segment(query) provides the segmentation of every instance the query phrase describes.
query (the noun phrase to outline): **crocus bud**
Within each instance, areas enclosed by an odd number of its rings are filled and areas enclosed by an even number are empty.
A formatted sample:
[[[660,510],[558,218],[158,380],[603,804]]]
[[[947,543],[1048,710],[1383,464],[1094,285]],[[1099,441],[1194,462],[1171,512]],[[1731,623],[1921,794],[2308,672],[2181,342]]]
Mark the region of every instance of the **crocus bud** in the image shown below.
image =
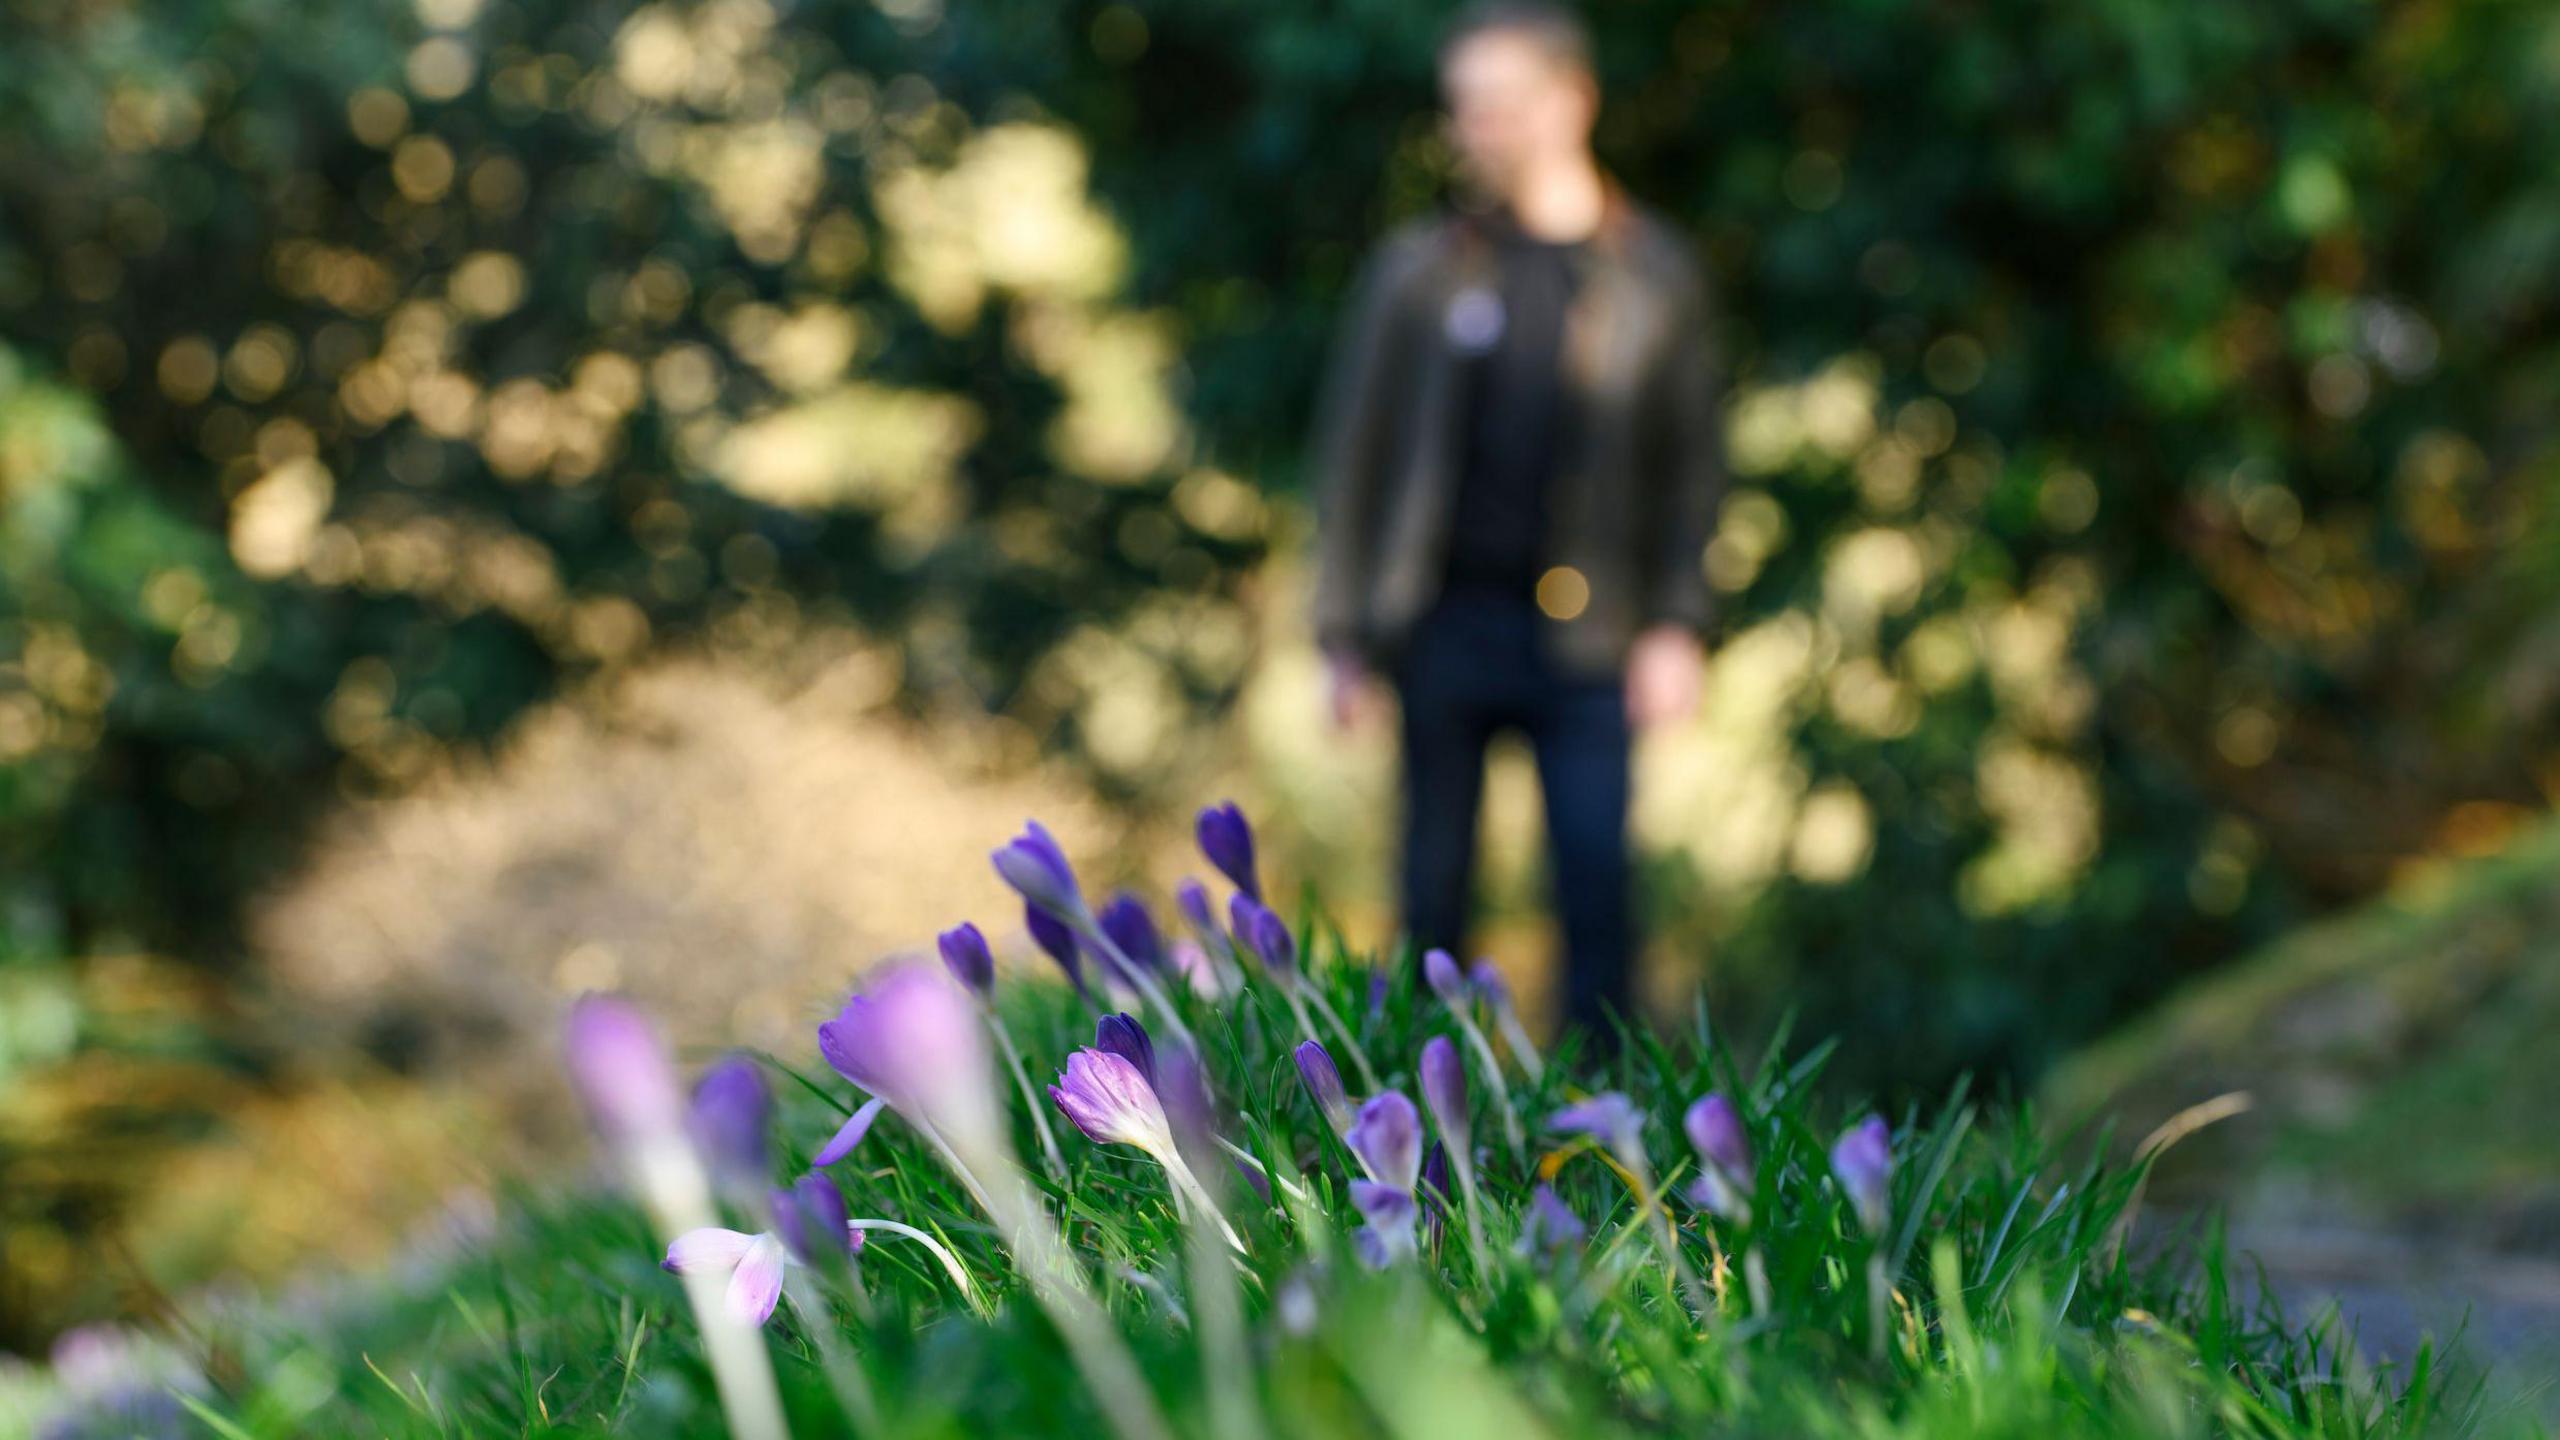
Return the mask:
[[[1170,965],[1174,973],[1182,978],[1192,993],[1203,1000],[1215,1001],[1225,997],[1230,987],[1226,977],[1200,944],[1188,939],[1180,939],[1170,945]]]
[[[1692,1104],[1684,1116],[1684,1129],[1700,1159],[1700,1174],[1688,1192],[1693,1200],[1711,1213],[1748,1225],[1753,1184],[1753,1165],[1748,1139],[1737,1110],[1721,1093],[1711,1093]]]
[[[1462,1147],[1467,1144],[1470,1133],[1470,1114],[1465,1063],[1453,1040],[1442,1034],[1426,1042],[1419,1061],[1421,1090],[1442,1135]]]
[[[1451,1193],[1451,1163],[1446,1143],[1435,1140],[1430,1147],[1423,1164],[1419,1183],[1429,1242],[1436,1247],[1441,1241]]]
[[[672,1064],[652,1024],[636,1006],[618,997],[590,994],[574,1003],[564,1030],[564,1052],[570,1076],[600,1130],[616,1140],[681,1133],[687,1110]]]
[[[1436,948],[1426,952],[1423,961],[1425,979],[1435,993],[1446,1003],[1454,1007],[1466,1005],[1468,998],[1464,972],[1448,951]]]
[[[1073,872],[1055,838],[1037,821],[1027,821],[1024,832],[992,853],[991,859],[1000,877],[1030,904],[1063,918],[1080,914],[1085,906]]]
[[[1079,992],[1086,990],[1078,943],[1073,931],[1062,921],[1037,905],[1026,903],[1025,926],[1037,946],[1056,963]]]
[[[728,1184],[758,1185],[764,1181],[769,1171],[767,1133],[773,1108],[772,1094],[759,1067],[745,1056],[729,1056],[710,1067],[695,1085],[688,1117],[688,1131],[712,1172]]]
[[[1499,969],[1488,959],[1479,959],[1468,970],[1468,980],[1477,997],[1496,1010],[1507,1008],[1513,1003],[1507,982]]]
[[[860,1248],[864,1233],[849,1229],[847,1205],[834,1182],[821,1174],[804,1175],[793,1187],[774,1189],[770,1195],[776,1233],[793,1256],[811,1268],[824,1268],[845,1262]]]
[[[1338,1069],[1323,1045],[1311,1038],[1296,1047],[1295,1059],[1307,1092],[1330,1127],[1340,1136],[1347,1136],[1354,1119],[1353,1109]]]
[[[1132,1064],[1154,1085],[1157,1075],[1157,1061],[1151,1038],[1142,1023],[1127,1013],[1116,1013],[1101,1017],[1097,1022],[1094,1048],[1118,1055]]]
[[[1420,1115],[1410,1100],[1392,1089],[1372,1097],[1360,1107],[1346,1137],[1351,1148],[1359,1155],[1380,1183],[1410,1193],[1417,1178],[1421,1156]]]
[[[1390,989],[1387,977],[1383,970],[1372,969],[1368,982],[1366,1004],[1366,1019],[1373,1028],[1382,1022]]]
[[[939,934],[937,943],[940,955],[951,974],[964,988],[983,998],[991,993],[994,979],[994,963],[990,948],[983,934],[973,923],[965,922]]]
[[[1880,1234],[1888,1220],[1892,1163],[1889,1129],[1881,1117],[1871,1114],[1840,1137],[1832,1149],[1830,1158],[1833,1171],[1856,1211],[1862,1225],[1870,1235]]]
[[[1271,974],[1284,979],[1294,977],[1298,957],[1296,943],[1286,924],[1274,913],[1249,895],[1240,892],[1231,897],[1230,910],[1231,923],[1238,943],[1253,953]]]
[[[1175,885],[1175,899],[1177,908],[1204,944],[1214,945],[1224,942],[1225,932],[1218,920],[1207,888],[1194,878],[1186,877]]]
[[[1238,807],[1231,800],[1199,811],[1196,829],[1199,844],[1204,856],[1242,892],[1260,901],[1262,895],[1255,860],[1255,849],[1251,828]]]
[[[1163,970],[1167,963],[1162,937],[1143,902],[1135,895],[1124,891],[1113,896],[1097,913],[1096,920],[1103,933],[1131,964],[1151,970]]]

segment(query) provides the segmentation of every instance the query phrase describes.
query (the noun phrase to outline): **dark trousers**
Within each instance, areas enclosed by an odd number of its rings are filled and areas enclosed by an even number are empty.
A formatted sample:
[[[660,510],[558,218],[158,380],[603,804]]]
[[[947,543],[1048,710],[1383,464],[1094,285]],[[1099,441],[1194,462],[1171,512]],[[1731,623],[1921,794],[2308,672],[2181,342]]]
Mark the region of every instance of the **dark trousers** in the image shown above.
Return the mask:
[[[1528,595],[1452,589],[1417,626],[1397,672],[1402,712],[1405,819],[1403,898],[1405,926],[1417,949],[1447,948],[1463,962],[1487,744],[1506,728],[1526,735],[1541,781],[1566,960],[1563,1010],[1569,1024],[1602,1025],[1608,1012],[1627,1012],[1633,944],[1628,837],[1631,738],[1621,677],[1570,674],[1553,663],[1541,643],[1545,621]]]

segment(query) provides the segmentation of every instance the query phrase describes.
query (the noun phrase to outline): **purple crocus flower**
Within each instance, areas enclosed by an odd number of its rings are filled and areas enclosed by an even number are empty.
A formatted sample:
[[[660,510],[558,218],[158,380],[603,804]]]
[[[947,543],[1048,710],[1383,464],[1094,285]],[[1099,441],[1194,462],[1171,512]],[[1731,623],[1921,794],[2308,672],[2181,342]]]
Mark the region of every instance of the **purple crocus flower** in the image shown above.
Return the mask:
[[[732,1055],[707,1068],[693,1091],[688,1117],[688,1132],[714,1174],[730,1184],[760,1184],[769,1172],[767,1133],[773,1108],[772,1094],[759,1067],[747,1057]]]
[[[1157,1081],[1157,1062],[1152,1040],[1145,1028],[1135,1017],[1124,1012],[1102,1016],[1097,1022],[1094,1048],[1120,1056],[1134,1066],[1152,1087]]]
[[[1684,1129],[1700,1159],[1700,1174],[1688,1191],[1693,1201],[1711,1213],[1747,1226],[1750,1218],[1750,1196],[1754,1187],[1754,1166],[1747,1134],[1737,1110],[1721,1092],[1713,1092],[1693,1103],[1684,1116]]]
[[[1435,1247],[1440,1244],[1451,1202],[1451,1167],[1450,1152],[1444,1142],[1435,1140],[1428,1151],[1421,1171],[1419,1183],[1429,1243]]]
[[[1479,959],[1469,968],[1468,979],[1477,997],[1490,1007],[1498,1009],[1509,1006],[1513,1001],[1506,979],[1490,959]]]
[[[1471,1117],[1465,1063],[1453,1041],[1441,1034],[1425,1043],[1419,1062],[1420,1082],[1425,1100],[1442,1135],[1463,1146],[1469,1142]]]
[[[1046,828],[1035,820],[1026,822],[1024,832],[992,853],[991,859],[1000,877],[1033,906],[1063,918],[1081,915],[1085,906],[1077,881],[1061,847]]]
[[[1213,946],[1225,943],[1225,932],[1219,923],[1207,888],[1195,878],[1185,877],[1175,887],[1176,907],[1203,943]]]
[[[1522,1255],[1544,1254],[1551,1258],[1580,1246],[1588,1236],[1587,1227],[1549,1184],[1542,1183],[1536,1187],[1515,1248]]]
[[[1641,1155],[1642,1114],[1624,1094],[1615,1091],[1601,1093],[1556,1111],[1548,1120],[1548,1129],[1553,1132],[1588,1134],[1599,1140],[1623,1160],[1630,1155]]]
[[[788,1253],[782,1239],[770,1232],[751,1235],[718,1227],[701,1227],[678,1236],[670,1245],[661,1268],[680,1275],[707,1271],[729,1274],[724,1303],[731,1316],[746,1326],[760,1326],[772,1315],[781,1294]]]
[[[1468,1003],[1468,991],[1464,973],[1455,958],[1446,950],[1436,948],[1426,952],[1423,961],[1423,970],[1426,981],[1435,993],[1447,1004],[1453,1007],[1462,1007]]]
[[[1228,801],[1202,809],[1197,816],[1196,835],[1203,854],[1242,892],[1259,901],[1262,897],[1255,860],[1255,848],[1250,825],[1234,802]]]
[[[1368,1022],[1373,1028],[1382,1022],[1390,989],[1385,971],[1372,969],[1368,984],[1366,1014]]]
[[[1374,1096],[1360,1106],[1346,1136],[1349,1146],[1361,1157],[1379,1182],[1408,1193],[1416,1182],[1421,1156],[1421,1130],[1419,1113],[1408,1097],[1391,1089]]]
[[[1096,922],[1106,936],[1131,963],[1154,970],[1164,970],[1167,962],[1164,943],[1156,925],[1143,902],[1135,895],[1124,891],[1113,896],[1098,912]]]
[[[1049,1093],[1059,1108],[1088,1138],[1099,1144],[1128,1144],[1162,1161],[1174,1153],[1170,1125],[1156,1091],[1140,1068],[1123,1054],[1090,1048],[1075,1051]]]
[[[1216,1001],[1230,993],[1227,977],[1201,944],[1188,939],[1173,941],[1169,949],[1169,961],[1172,972],[1182,978],[1193,994],[1204,1000]]]
[[[1026,902],[1024,925],[1037,946],[1057,964],[1080,994],[1087,991],[1078,942],[1072,930],[1061,920],[1036,904]]]
[[[1337,1135],[1347,1138],[1355,1116],[1339,1071],[1326,1048],[1319,1041],[1307,1040],[1295,1047],[1295,1060],[1305,1088],[1321,1114]]]
[[[805,1175],[791,1187],[774,1189],[770,1197],[776,1232],[793,1258],[812,1268],[827,1268],[843,1263],[859,1251],[864,1241],[864,1232],[849,1228],[849,1213],[839,1188],[827,1177],[814,1173]]]
[[[1354,1180],[1350,1186],[1353,1203],[1368,1223],[1353,1234],[1353,1244],[1360,1259],[1373,1269],[1383,1269],[1417,1252],[1416,1222],[1420,1211],[1411,1190],[1401,1190],[1369,1180]]]
[[[1831,1167],[1857,1213],[1860,1223],[1870,1235],[1880,1234],[1888,1220],[1892,1163],[1890,1131],[1882,1117],[1871,1114],[1842,1135],[1831,1149]]]
[[[951,974],[966,989],[982,998],[991,994],[994,978],[994,960],[985,935],[972,923],[964,922],[939,934],[937,942],[940,955]]]
[[[1284,981],[1294,978],[1298,958],[1296,943],[1286,924],[1275,913],[1251,896],[1240,891],[1230,900],[1230,920],[1238,945],[1255,955],[1270,974]]]
[[[945,974],[919,964],[894,964],[876,973],[863,991],[848,998],[837,1017],[817,1027],[820,1053],[834,1069],[914,1122],[933,1128],[966,1154],[994,1143],[998,1127],[985,1034],[975,1005]]]
[[[618,1142],[682,1132],[687,1108],[670,1059],[653,1025],[635,1005],[618,997],[590,993],[573,1004],[564,1029],[564,1052],[570,1076],[600,1130]]]

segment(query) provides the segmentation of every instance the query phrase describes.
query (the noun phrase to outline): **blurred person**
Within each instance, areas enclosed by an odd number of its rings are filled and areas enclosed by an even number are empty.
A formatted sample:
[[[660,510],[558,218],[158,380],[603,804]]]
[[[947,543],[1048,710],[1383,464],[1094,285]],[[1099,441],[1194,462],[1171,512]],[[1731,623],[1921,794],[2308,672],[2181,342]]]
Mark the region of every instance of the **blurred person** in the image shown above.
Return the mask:
[[[1562,1013],[1606,1042],[1605,1016],[1629,1009],[1634,936],[1628,825],[1632,732],[1686,716],[1698,697],[1714,603],[1701,564],[1722,489],[1719,395],[1706,281],[1682,234],[1629,199],[1599,165],[1589,143],[1599,99],[1587,32],[1570,12],[1544,3],[1491,3],[1460,13],[1438,52],[1448,134],[1467,182],[1458,206],[1395,231],[1366,262],[1335,349],[1312,448],[1320,495],[1316,627],[1328,664],[1334,724],[1347,729],[1383,712],[1388,688],[1400,700],[1404,819],[1401,905],[1415,954],[1437,946],[1464,956],[1486,747],[1498,732],[1524,733],[1540,773],[1565,952]]]

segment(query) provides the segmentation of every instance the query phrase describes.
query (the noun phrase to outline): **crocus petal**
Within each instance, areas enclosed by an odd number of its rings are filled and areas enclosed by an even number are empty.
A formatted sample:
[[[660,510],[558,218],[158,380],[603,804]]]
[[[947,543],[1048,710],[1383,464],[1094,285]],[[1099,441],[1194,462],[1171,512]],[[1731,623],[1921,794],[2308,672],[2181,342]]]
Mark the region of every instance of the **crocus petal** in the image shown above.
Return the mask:
[[[1882,1118],[1871,1114],[1841,1137],[1830,1153],[1832,1167],[1864,1226],[1871,1234],[1881,1232],[1888,1217],[1892,1163],[1890,1132]]]
[[[1328,1051],[1320,1042],[1310,1039],[1296,1046],[1295,1059],[1305,1088],[1330,1127],[1339,1135],[1347,1135],[1354,1118],[1352,1109],[1343,1080]]]
[[[1238,945],[1249,951],[1273,974],[1284,978],[1294,975],[1298,957],[1295,940],[1285,923],[1277,915],[1251,896],[1240,891],[1230,898],[1230,922]]]
[[[1028,821],[1024,832],[993,853],[991,859],[1000,877],[1030,904],[1062,917],[1076,915],[1084,905],[1074,875],[1062,849],[1046,829],[1036,821]]]
[[[1401,1224],[1409,1227],[1418,1216],[1419,1208],[1412,1192],[1376,1182],[1356,1180],[1351,1183],[1350,1192],[1355,1206],[1372,1225],[1388,1228]]]
[[[756,1236],[732,1274],[726,1294],[726,1304],[732,1316],[746,1325],[761,1326],[770,1316],[779,1299],[783,1283],[787,1250],[779,1239],[770,1233]]]
[[[1469,969],[1469,981],[1477,996],[1498,1011],[1511,1005],[1512,1001],[1508,984],[1501,972],[1489,959],[1480,959]]]
[[[687,1127],[699,1150],[717,1175],[730,1182],[760,1184],[770,1170],[766,1136],[774,1103],[761,1069],[745,1056],[730,1056],[710,1067],[697,1083],[690,1104]]]
[[[819,1027],[820,1052],[838,1071],[907,1116],[941,1131],[955,1146],[993,1137],[999,1116],[986,1037],[978,1006],[939,967],[897,962],[876,970],[861,992],[849,998],[837,1018]]]
[[[1550,1185],[1542,1183],[1535,1189],[1517,1244],[1518,1252],[1525,1255],[1536,1252],[1559,1253],[1581,1244],[1587,1235],[1587,1228]]]
[[[1218,922],[1207,888],[1194,878],[1186,877],[1177,884],[1175,892],[1176,906],[1202,941],[1207,944],[1217,944],[1223,940],[1225,932]]]
[[[1624,1093],[1604,1092],[1558,1110],[1548,1119],[1548,1129],[1561,1133],[1579,1133],[1591,1135],[1622,1155],[1640,1149],[1642,1115]]]
[[[619,997],[591,993],[574,1002],[564,1029],[564,1053],[571,1078],[601,1131],[615,1139],[672,1133],[685,1123],[686,1103],[666,1051],[652,1023],[638,1007]]]
[[[1748,1138],[1737,1110],[1721,1092],[1712,1092],[1695,1102],[1684,1115],[1684,1130],[1703,1161],[1722,1172],[1737,1184],[1748,1185],[1753,1168]]]
[[[1132,1063],[1152,1086],[1157,1080],[1156,1056],[1152,1040],[1142,1023],[1126,1012],[1102,1016],[1096,1026],[1094,1048],[1117,1055]]]
[[[1078,942],[1072,930],[1059,918],[1035,904],[1026,904],[1025,927],[1037,946],[1057,964],[1075,988],[1081,992],[1086,987]]]
[[[1138,897],[1127,892],[1119,892],[1096,915],[1096,923],[1105,935],[1132,964],[1151,970],[1162,970],[1167,965],[1163,939],[1151,915]]]
[[[886,1102],[875,1097],[855,1110],[833,1136],[812,1159],[813,1166],[822,1167],[836,1163],[847,1157],[862,1142]]]
[[[687,1274],[699,1271],[726,1272],[739,1264],[758,1237],[718,1227],[702,1227],[680,1234],[669,1246],[661,1267],[671,1273]]]

